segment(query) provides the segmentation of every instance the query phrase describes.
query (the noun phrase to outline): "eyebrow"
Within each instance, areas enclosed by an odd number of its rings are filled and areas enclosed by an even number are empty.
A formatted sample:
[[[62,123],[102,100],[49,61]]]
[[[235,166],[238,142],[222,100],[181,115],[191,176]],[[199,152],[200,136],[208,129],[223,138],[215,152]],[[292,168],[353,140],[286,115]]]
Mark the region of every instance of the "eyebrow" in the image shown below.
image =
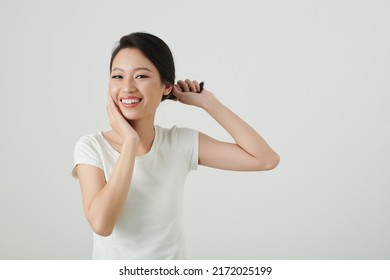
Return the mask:
[[[139,70],[145,70],[150,72],[154,72],[152,71],[148,68],[144,67],[136,67],[138,68],[134,68],[132,69],[136,71]],[[113,71],[118,70],[124,72],[125,72],[123,69],[116,67],[111,70]]]

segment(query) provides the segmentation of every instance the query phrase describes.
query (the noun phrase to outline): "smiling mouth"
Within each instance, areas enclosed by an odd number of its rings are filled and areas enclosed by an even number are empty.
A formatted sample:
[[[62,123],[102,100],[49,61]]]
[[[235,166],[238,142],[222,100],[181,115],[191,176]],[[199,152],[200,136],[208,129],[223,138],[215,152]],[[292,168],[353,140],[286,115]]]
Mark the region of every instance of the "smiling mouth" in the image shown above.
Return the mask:
[[[141,102],[142,98],[124,98],[120,100],[122,104],[126,105],[130,105],[137,104]]]

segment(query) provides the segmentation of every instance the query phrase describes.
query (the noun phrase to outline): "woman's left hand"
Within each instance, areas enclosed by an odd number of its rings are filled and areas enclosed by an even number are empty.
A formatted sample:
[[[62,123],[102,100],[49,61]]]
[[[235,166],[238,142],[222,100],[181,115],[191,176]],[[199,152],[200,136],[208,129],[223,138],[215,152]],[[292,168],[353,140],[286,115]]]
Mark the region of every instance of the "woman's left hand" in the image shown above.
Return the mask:
[[[201,92],[200,89],[200,85],[196,80],[192,81],[188,79],[184,81],[180,80],[174,85],[172,93],[177,97],[180,102],[185,104],[190,105],[196,106],[204,109],[216,100],[214,94],[204,88]]]

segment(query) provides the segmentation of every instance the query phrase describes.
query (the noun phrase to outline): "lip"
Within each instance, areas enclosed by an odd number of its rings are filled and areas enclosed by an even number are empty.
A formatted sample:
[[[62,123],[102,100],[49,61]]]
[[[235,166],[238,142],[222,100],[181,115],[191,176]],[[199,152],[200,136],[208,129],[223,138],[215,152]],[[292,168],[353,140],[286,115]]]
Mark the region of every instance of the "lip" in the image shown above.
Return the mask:
[[[131,108],[135,107],[141,103],[143,99],[141,97],[137,96],[135,96],[131,95],[131,96],[120,97],[119,100],[121,105],[127,108]],[[140,99],[140,102],[139,103],[129,104],[125,104],[121,101],[123,100],[127,100],[130,99]]]
[[[128,96],[123,96],[119,98],[120,100],[125,99],[133,99],[137,98],[142,99],[140,96],[130,95]]]

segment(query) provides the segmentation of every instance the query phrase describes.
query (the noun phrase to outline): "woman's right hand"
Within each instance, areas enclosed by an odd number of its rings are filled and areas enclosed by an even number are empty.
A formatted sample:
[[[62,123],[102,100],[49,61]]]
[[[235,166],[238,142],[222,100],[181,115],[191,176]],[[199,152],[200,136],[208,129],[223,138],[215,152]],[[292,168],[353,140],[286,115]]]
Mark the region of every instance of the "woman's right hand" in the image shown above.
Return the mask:
[[[107,110],[108,114],[109,120],[110,125],[115,132],[120,136],[124,144],[125,143],[138,143],[139,141],[139,136],[137,133],[120,112],[112,97],[108,96]]]

